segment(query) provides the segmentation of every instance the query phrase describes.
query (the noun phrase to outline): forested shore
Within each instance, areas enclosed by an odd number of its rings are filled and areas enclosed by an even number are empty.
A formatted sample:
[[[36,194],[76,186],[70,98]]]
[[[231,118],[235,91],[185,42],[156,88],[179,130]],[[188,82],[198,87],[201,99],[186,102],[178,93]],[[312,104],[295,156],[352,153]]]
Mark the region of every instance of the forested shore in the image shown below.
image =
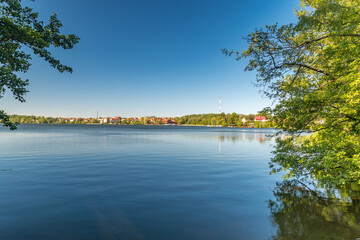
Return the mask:
[[[149,116],[137,118],[138,117],[132,117],[128,118],[116,116],[116,117],[83,118],[80,117],[76,118],[52,117],[37,116],[33,115],[29,116],[23,115],[11,115],[10,120],[17,123],[36,124],[107,124],[130,125],[182,125],[205,126],[230,127],[239,127],[262,128],[273,128],[273,123],[265,118],[265,116],[259,116],[252,114],[239,114],[235,113],[229,114],[222,113],[220,114],[211,113],[209,114],[195,114],[178,117],[163,117]]]

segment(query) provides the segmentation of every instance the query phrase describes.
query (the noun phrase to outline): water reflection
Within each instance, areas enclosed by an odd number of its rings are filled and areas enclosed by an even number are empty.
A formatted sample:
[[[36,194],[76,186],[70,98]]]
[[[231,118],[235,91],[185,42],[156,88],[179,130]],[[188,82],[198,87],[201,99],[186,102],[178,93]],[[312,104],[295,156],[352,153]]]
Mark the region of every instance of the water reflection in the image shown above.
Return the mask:
[[[218,137],[218,153],[221,154],[221,143],[226,141],[230,142],[235,143],[239,141],[248,141],[250,142],[255,141],[261,143],[259,144],[264,144],[272,140],[272,138],[269,134],[253,132],[249,134],[249,132],[240,132],[236,131],[229,134],[229,132],[218,132],[217,139]]]
[[[193,139],[208,139],[210,140],[216,138],[219,140],[217,141],[226,142],[231,142],[235,143],[241,141],[247,141],[251,142],[254,141],[258,142],[262,144],[266,143],[272,140],[273,138],[271,135],[276,133],[270,129],[263,130],[261,131],[257,131],[253,129],[249,129],[251,130],[243,131],[237,131],[235,130],[207,132],[208,133],[200,132],[191,133],[184,135]]]
[[[235,143],[239,141],[256,141],[263,144],[269,141],[271,141],[272,137],[271,138],[268,134],[262,133],[251,133],[253,134],[245,133],[235,133],[230,135],[219,132],[218,135],[218,139],[223,142],[226,141],[230,141],[234,143]]]
[[[273,191],[275,200],[269,200],[269,207],[271,211],[271,220],[273,225],[276,229],[276,234],[271,238],[278,240],[293,239],[291,240],[304,239],[338,239],[336,240],[360,239],[360,192],[351,191],[349,190],[340,192],[338,191],[330,190],[319,192],[306,187],[293,180],[294,181],[285,181],[277,184]]]

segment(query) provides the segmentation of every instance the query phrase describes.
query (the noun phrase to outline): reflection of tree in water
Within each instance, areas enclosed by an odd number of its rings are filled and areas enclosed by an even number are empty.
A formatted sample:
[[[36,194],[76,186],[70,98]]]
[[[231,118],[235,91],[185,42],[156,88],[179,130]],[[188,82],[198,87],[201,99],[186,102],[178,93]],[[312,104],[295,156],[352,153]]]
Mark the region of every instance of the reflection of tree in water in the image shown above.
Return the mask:
[[[280,240],[297,240],[304,239],[308,240],[313,239],[356,240],[360,235],[360,196],[359,192],[345,190],[340,193],[335,191],[329,191],[320,193],[312,190],[303,185],[298,184],[296,180],[279,182],[273,191],[276,200],[269,200],[269,207],[271,211],[271,219],[274,226],[277,229],[273,239]]]
[[[226,141],[230,141],[234,143],[235,143],[238,141],[256,141],[262,144],[263,144],[272,140],[272,137],[267,135],[268,134],[260,133],[245,133],[229,135],[225,135],[224,133],[218,133],[218,139],[223,142],[226,140]]]

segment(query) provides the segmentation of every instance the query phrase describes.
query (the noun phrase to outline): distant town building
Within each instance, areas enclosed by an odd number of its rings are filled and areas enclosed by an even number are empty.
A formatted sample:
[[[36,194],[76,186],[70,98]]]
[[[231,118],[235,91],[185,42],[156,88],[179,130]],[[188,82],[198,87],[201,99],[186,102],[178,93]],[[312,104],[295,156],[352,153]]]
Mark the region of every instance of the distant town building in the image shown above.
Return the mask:
[[[109,123],[113,124],[118,123],[120,123],[121,119],[121,117],[115,117],[113,118],[107,118],[109,119]]]
[[[107,123],[108,123],[108,118],[101,118],[99,119],[100,123],[104,124]]]
[[[268,120],[264,117],[266,116],[255,116],[254,119],[254,121],[260,121],[265,122]]]
[[[177,122],[169,118],[162,118],[161,121],[165,124],[173,124],[171,125],[177,124]]]

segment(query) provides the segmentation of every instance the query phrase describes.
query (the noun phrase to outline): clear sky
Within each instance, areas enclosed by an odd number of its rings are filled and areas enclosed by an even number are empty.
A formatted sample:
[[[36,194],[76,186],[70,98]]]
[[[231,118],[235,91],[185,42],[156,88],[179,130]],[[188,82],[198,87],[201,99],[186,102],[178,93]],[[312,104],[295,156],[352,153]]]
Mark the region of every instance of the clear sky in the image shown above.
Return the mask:
[[[258,93],[259,89],[253,86],[255,79],[255,72],[243,72],[246,61],[238,62],[231,57],[224,56],[219,49],[225,48],[238,50],[246,49],[247,44],[243,37],[255,29],[276,23],[285,24],[296,21],[293,9],[299,4],[296,0],[103,0],[38,0],[27,3],[40,13],[40,19],[47,20],[51,13],[55,12],[64,25],[63,32],[77,34],[82,40],[71,50],[54,49],[55,56],[74,69],[73,74],[59,73],[38,57],[33,57],[31,70],[23,76],[30,80],[29,92],[26,96],[27,103],[18,103],[8,91],[0,102],[0,108],[11,114],[74,117],[94,117],[99,110],[99,116],[178,116],[197,113],[218,113],[219,97],[222,97],[222,112],[254,113],[271,104],[269,100],[265,99]]]

